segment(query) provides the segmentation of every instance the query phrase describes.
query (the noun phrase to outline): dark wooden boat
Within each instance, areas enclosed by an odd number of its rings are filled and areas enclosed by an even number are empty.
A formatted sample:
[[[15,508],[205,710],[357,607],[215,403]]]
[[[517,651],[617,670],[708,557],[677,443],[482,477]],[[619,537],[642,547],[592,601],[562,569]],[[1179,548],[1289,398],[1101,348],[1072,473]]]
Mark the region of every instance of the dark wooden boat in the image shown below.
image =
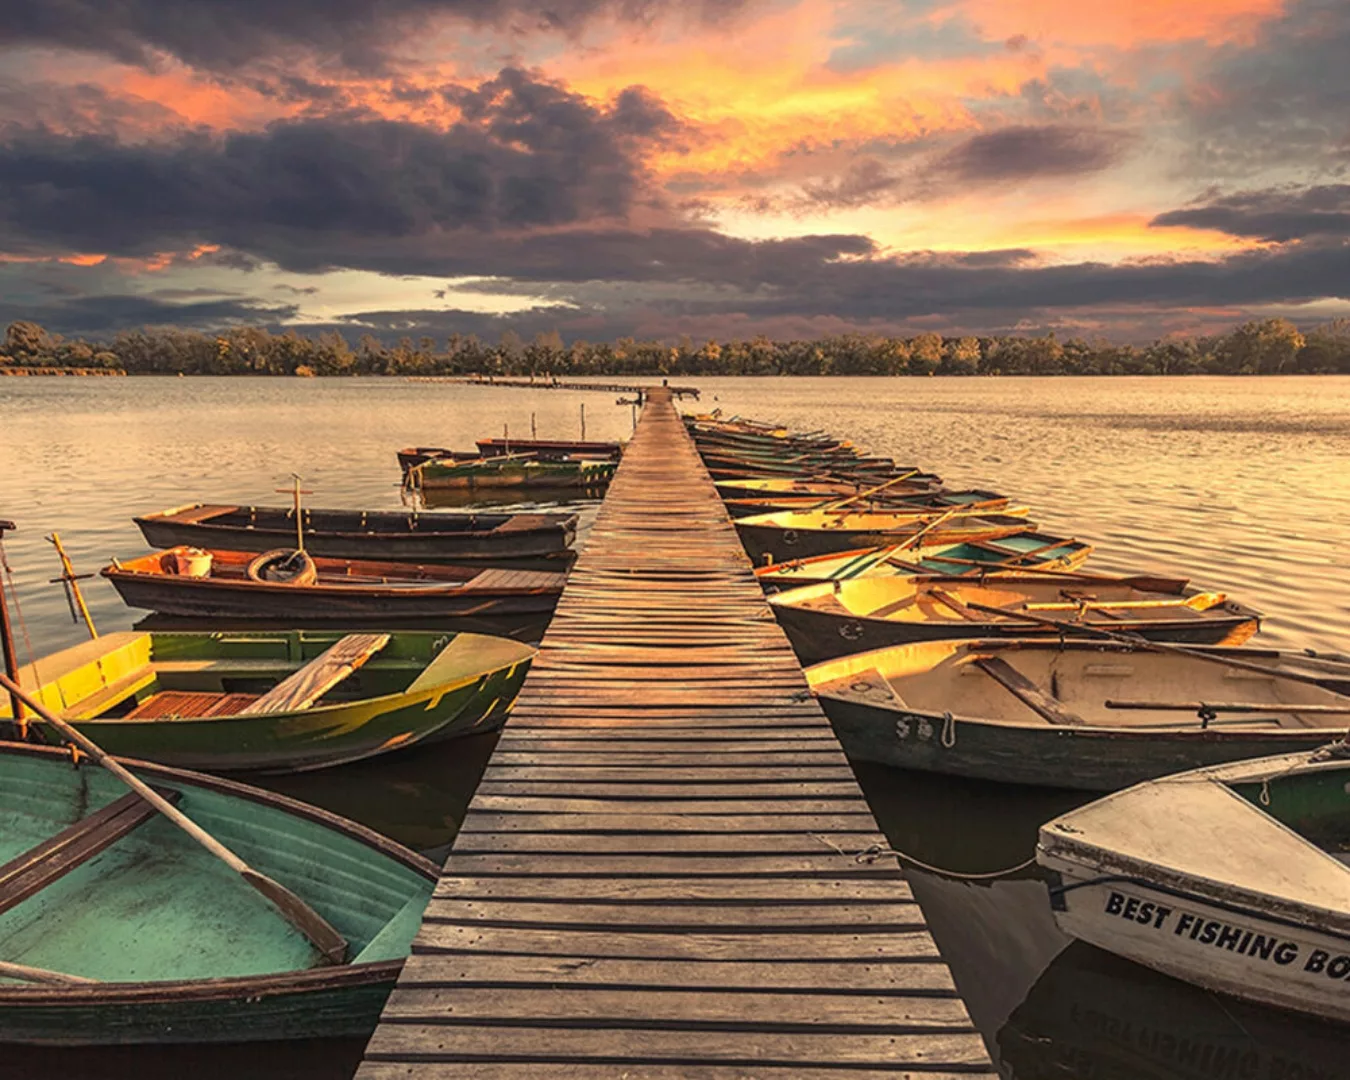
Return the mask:
[[[724,498],[724,504],[732,517],[738,519],[763,514],[808,511],[839,506],[845,500],[849,509],[861,512],[903,512],[917,510],[940,510],[958,506],[974,511],[996,513],[1007,509],[1010,499],[995,492],[982,490],[948,491],[940,489],[906,493],[897,484],[897,489],[888,489],[873,496],[850,496],[843,499],[823,499],[813,495],[783,495],[759,498]]]
[[[896,468],[895,475],[872,482],[841,480],[808,480],[795,477],[734,479],[714,481],[717,492],[725,500],[811,497],[820,502],[850,498],[885,484],[885,491],[899,495],[924,493],[939,488],[942,482],[940,477],[935,474],[923,472],[916,467],[901,467]]]
[[[252,866],[295,892],[348,940],[347,957],[339,964],[322,965],[310,944],[246,883],[100,767],[72,767],[69,750],[0,742],[0,958],[10,975],[0,974],[0,1030],[5,1042],[58,1046],[230,1042],[363,1036],[372,1031],[406,958],[437,877],[437,865],[353,822],[255,787],[146,763],[127,762],[141,778]]]
[[[335,558],[429,562],[458,562],[468,560],[480,565],[522,569],[565,570],[574,557],[569,549],[576,533],[577,515],[573,514],[442,513],[304,509],[305,548],[313,555]],[[165,549],[187,545],[206,549],[259,552],[295,545],[296,527],[294,511],[288,508],[192,503],[134,518],[149,545]]]
[[[849,756],[890,765],[1017,784],[1106,791],[1200,766],[1318,748],[1343,734],[1350,716],[1350,698],[1294,677],[1277,651],[1189,645],[1184,653],[1076,640],[946,640],[895,646],[846,656],[808,667],[806,676]],[[1186,654],[1193,652],[1247,662],[1259,670],[1239,668]]]
[[[1025,507],[1009,507],[998,513],[970,512],[955,506],[945,509],[919,506],[907,510],[857,511],[848,506],[835,510],[790,511],[741,518],[734,522],[740,539],[752,561],[758,565],[877,546],[898,545],[919,538],[924,545],[949,544],[1014,535],[1034,528],[1034,522],[1027,520]]]
[[[869,459],[854,458],[825,460],[803,460],[787,459],[776,461],[767,459],[755,461],[742,457],[726,455],[705,454],[702,460],[714,480],[758,478],[787,478],[856,479],[876,484],[895,474],[896,468],[893,461],[885,458]]]
[[[419,446],[404,448],[397,453],[401,471],[406,474],[409,469],[432,460],[464,462],[493,457],[529,455],[539,460],[547,460],[565,457],[587,457],[604,460],[620,460],[623,444],[616,442],[488,438],[477,440],[477,451],[457,451],[447,448]]]
[[[772,596],[769,604],[804,664],[910,642],[958,638],[1023,638],[1074,632],[1016,618],[1022,610],[1076,625],[1136,634],[1152,640],[1207,644],[1241,645],[1259,629],[1260,614],[1218,592],[1203,591],[1181,580],[1117,578],[1084,574],[1035,574],[984,578],[891,576],[863,578],[789,590]]]
[[[354,625],[398,626],[400,620],[446,617],[512,615],[553,611],[567,575],[544,571],[314,558],[315,578],[311,584],[257,580],[247,573],[253,554],[223,550],[210,550],[210,571],[202,576],[180,573],[182,547],[116,562],[101,571],[129,606],[167,614],[192,617],[269,618],[293,624],[320,621]]]
[[[543,460],[568,457],[618,461],[622,456],[623,444],[619,442],[489,438],[475,441],[481,456],[490,457],[512,454],[532,454]]]

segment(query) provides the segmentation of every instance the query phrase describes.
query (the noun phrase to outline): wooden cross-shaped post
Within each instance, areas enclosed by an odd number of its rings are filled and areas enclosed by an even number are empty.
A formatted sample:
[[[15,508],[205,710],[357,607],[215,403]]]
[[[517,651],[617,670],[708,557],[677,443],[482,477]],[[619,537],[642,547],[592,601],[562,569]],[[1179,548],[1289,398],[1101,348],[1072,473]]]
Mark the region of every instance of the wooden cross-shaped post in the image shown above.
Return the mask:
[[[303,478],[298,474],[292,473],[293,485],[290,490],[293,495],[293,504],[296,521],[297,537],[297,550],[304,552],[302,507],[301,496],[305,494],[313,494],[312,490],[302,489],[300,485]],[[275,489],[277,493],[286,493],[288,489]]]
[[[94,574],[76,574],[71,560],[63,546],[58,533],[54,532],[45,538],[57,551],[62,567],[62,574],[58,578],[50,579],[50,583],[63,583],[71,612],[73,621],[83,619],[91,639],[98,639],[98,633],[77,581],[93,578]]]
[[[0,577],[0,651],[3,655],[3,664],[6,675],[17,683],[19,678],[12,627],[10,622],[4,580]],[[5,532],[15,530],[17,525],[13,521],[0,520],[0,571],[9,569],[3,555],[3,536]],[[25,707],[18,695],[10,692],[13,719],[21,725],[25,716]]]

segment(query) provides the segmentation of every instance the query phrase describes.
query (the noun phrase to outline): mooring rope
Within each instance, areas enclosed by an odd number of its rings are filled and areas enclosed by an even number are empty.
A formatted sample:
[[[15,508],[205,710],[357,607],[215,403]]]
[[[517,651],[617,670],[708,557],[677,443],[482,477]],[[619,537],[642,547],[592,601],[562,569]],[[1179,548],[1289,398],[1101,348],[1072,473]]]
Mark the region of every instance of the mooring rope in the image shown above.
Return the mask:
[[[907,853],[876,843],[855,852],[847,851],[827,836],[815,832],[810,835],[843,856],[853,858],[856,863],[871,864],[886,856],[893,856],[899,861],[935,874],[966,881],[988,880],[1013,875],[1035,864],[1035,856],[1030,857],[1015,866],[990,872],[969,873],[936,866]]]

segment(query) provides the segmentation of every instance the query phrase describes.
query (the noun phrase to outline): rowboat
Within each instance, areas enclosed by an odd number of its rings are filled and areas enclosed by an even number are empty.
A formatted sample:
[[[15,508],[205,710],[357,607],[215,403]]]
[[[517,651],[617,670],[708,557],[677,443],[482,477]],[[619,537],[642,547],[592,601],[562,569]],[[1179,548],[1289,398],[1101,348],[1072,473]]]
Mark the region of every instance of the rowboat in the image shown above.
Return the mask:
[[[456,451],[448,448],[419,446],[412,446],[397,451],[397,456],[402,474],[406,474],[411,467],[432,459],[443,458],[456,461],[469,461],[476,460],[483,456],[480,451]]]
[[[918,492],[898,493],[889,489],[873,495],[865,494],[870,488],[862,488],[864,494],[849,496],[844,499],[822,499],[818,496],[804,495],[786,495],[758,498],[725,498],[723,502],[732,518],[737,519],[758,515],[842,508],[844,503],[854,512],[882,513],[929,512],[944,510],[956,506],[971,511],[996,513],[1006,512],[1010,502],[1009,498],[991,491],[934,489]]]
[[[849,507],[836,510],[791,511],[740,518],[734,522],[741,541],[753,563],[776,562],[878,546],[893,546],[921,538],[929,544],[949,544],[1014,535],[1034,528],[1024,507],[1009,508],[1000,513],[973,513],[954,508],[939,511],[927,506],[904,511],[856,511]]]
[[[974,576],[1016,571],[1073,569],[1081,565],[1093,551],[1092,546],[1076,539],[1055,537],[1030,529],[1007,536],[956,544],[917,545],[911,548],[875,547],[787,561],[756,568],[754,574],[768,592],[825,582],[891,575],[936,574]]]
[[[825,458],[804,456],[776,457],[751,457],[737,454],[705,452],[701,454],[703,463],[714,480],[756,478],[804,478],[851,479],[864,480],[875,484],[895,475],[896,468],[892,458],[863,458],[847,456]]]
[[[484,566],[501,565],[522,569],[567,569],[574,555],[568,550],[576,535],[577,515],[573,514],[445,513],[422,514],[404,512],[304,509],[303,516],[305,547],[312,555],[341,558],[430,562],[471,560]],[[186,545],[207,549],[260,552],[295,545],[296,517],[292,508],[205,504],[193,503],[134,518],[148,544],[163,549]]]
[[[1350,754],[1342,741],[1312,753],[1294,753],[1197,770],[1141,784],[1056,818],[1041,828],[1036,857],[1050,878],[1054,918],[1064,933],[1206,989],[1344,1023],[1350,1022],[1350,865],[1350,818],[1346,811],[1350,777]]]
[[[1060,620],[1165,641],[1234,645],[1245,643],[1259,628],[1260,614],[1218,592],[1201,590],[1181,580],[1118,578],[1080,574],[1008,575],[986,578],[885,576],[838,581],[779,592],[768,600],[800,660],[811,664],[843,655],[913,642],[959,638],[987,638],[1056,635],[1067,631],[1017,618],[1017,612],[1029,612]]]
[[[410,468],[432,460],[465,462],[501,456],[528,455],[544,460],[576,456],[618,461],[621,456],[623,443],[613,442],[522,439],[477,439],[475,451],[457,451],[446,448],[421,446],[407,447],[397,452],[401,470],[405,475]]]
[[[1284,752],[1313,750],[1343,732],[1350,717],[1350,698],[1282,670],[1278,651],[1196,646],[1178,652],[1081,641],[927,641],[854,654],[808,667],[807,678],[850,756],[902,767],[1020,784],[1105,791],[1195,767]],[[1237,668],[1214,658],[1246,664]]]
[[[588,458],[617,461],[621,458],[623,447],[621,442],[572,440],[557,440],[489,438],[476,440],[476,445],[481,456],[488,458],[516,453],[532,454],[543,460],[558,458]]]
[[[0,742],[0,1027],[6,1042],[54,1045],[233,1042],[368,1035],[397,979],[438,876],[435,864],[353,822],[266,791],[209,776],[133,762],[135,773],[254,868],[288,887],[347,939],[346,959],[323,965],[309,942],[239,877],[104,770],[87,764],[74,768],[68,750]]]
[[[926,492],[939,488],[942,479],[935,474],[922,472],[914,467],[898,467],[895,476],[872,483],[865,483],[842,480],[809,480],[793,477],[733,479],[714,481],[717,492],[724,500],[793,497],[813,497],[821,501],[843,499],[857,496],[881,483],[887,483],[886,490],[900,495]]]
[[[172,765],[224,771],[305,771],[344,763],[411,746],[424,738],[475,733],[494,702],[515,697],[536,650],[513,640],[480,634],[420,632],[345,634],[341,631],[288,631],[246,632],[117,632],[69,648],[21,668],[19,683],[48,707],[110,752]],[[13,717],[9,699],[0,694],[0,720]]]
[[[271,618],[294,624],[315,621],[339,622],[345,625],[369,624],[396,625],[400,620],[444,617],[510,615],[553,611],[567,575],[542,571],[317,558],[310,559],[317,574],[311,584],[267,580],[250,575],[249,567],[257,558],[252,553],[221,550],[198,552],[191,548],[179,547],[113,563],[101,570],[129,606],[162,613],[192,617]],[[204,574],[180,571],[194,551],[206,564]]]
[[[510,454],[467,461],[450,461],[434,458],[408,469],[404,479],[413,489],[529,489],[533,488],[574,489],[596,493],[603,491],[617,468],[617,462],[608,459],[558,458],[545,460],[533,455]]]

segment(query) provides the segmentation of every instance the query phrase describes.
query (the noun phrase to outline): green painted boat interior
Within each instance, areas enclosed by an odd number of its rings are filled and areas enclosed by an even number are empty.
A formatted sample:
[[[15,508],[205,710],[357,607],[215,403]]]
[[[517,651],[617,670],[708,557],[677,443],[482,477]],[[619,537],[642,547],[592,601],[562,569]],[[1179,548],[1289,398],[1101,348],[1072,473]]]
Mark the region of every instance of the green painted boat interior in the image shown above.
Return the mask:
[[[1264,787],[1269,799],[1268,806],[1263,800],[1263,785],[1259,783],[1235,783],[1230,785],[1233,791],[1310,842],[1344,862],[1350,862],[1350,789],[1350,761],[1342,767],[1296,772],[1289,775],[1272,777]]]
[[[108,982],[133,982],[251,976],[313,968],[316,955],[309,943],[251,886],[158,813],[90,859],[0,915],[0,960]],[[354,836],[273,805],[180,781],[149,777],[156,787],[181,791],[180,809],[252,866],[297,893],[349,940],[348,962],[391,960],[406,956],[434,883],[403,863]],[[88,763],[75,769],[66,757],[5,753],[0,760],[0,864],[9,862],[90,814],[128,794],[114,776]]]
[[[346,632],[317,630],[203,633],[129,632],[108,635],[44,659],[23,669],[22,680],[46,707],[80,721],[118,720],[159,694],[167,691],[260,696],[338,642]],[[387,644],[367,662],[324,694],[311,708],[419,692],[495,666],[497,654],[502,664],[520,659],[521,646],[517,642],[485,636],[411,631],[392,634]],[[0,717],[12,716],[7,698],[0,702]]]

